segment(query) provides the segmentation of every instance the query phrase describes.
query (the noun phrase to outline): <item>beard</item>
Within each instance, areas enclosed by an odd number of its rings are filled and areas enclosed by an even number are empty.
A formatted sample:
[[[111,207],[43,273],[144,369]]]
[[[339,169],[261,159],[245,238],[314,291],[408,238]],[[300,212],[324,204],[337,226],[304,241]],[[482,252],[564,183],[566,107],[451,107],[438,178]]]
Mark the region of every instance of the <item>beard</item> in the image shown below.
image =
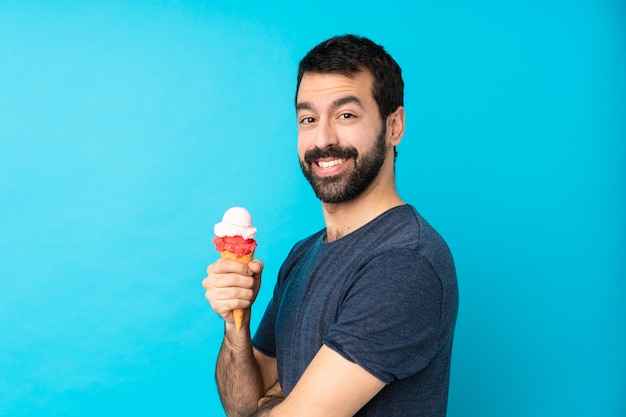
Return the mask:
[[[376,177],[385,161],[386,153],[386,145],[385,141],[386,127],[383,122],[382,130],[377,138],[373,147],[360,157],[355,147],[330,147],[323,150],[317,147],[305,152],[304,160],[300,159],[300,166],[305,177],[311,185],[317,197],[324,203],[336,204],[348,201],[360,195]],[[329,158],[354,159],[354,166],[336,175],[325,177],[318,176],[313,169],[313,163],[322,158]]]

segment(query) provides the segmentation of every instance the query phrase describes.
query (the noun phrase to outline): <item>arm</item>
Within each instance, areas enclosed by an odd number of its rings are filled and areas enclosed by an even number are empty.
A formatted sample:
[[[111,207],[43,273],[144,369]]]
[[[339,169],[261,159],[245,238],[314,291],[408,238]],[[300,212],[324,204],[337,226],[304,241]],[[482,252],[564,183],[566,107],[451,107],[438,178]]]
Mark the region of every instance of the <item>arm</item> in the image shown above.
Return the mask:
[[[202,283],[206,291],[205,296],[213,309],[225,320],[225,332],[216,367],[216,379],[219,393],[225,410],[228,416],[252,416],[258,408],[259,401],[265,396],[268,390],[278,382],[276,361],[253,349],[250,336],[250,307],[258,293],[263,265],[260,261],[256,260],[247,265],[224,259],[220,259],[207,268],[207,276]],[[240,331],[236,330],[232,311],[236,308],[246,309],[244,316],[244,325]]]
[[[322,346],[291,393],[284,400],[274,407],[266,414],[258,414],[259,416],[280,417],[313,417],[317,416],[334,417],[346,417],[353,416],[383,388],[385,384],[357,364],[351,362],[326,346]]]
[[[275,404],[274,399],[278,394],[272,385],[278,384],[277,368],[275,359],[266,356],[252,348],[248,327],[244,327],[237,333],[234,324],[226,323],[227,328],[224,339],[218,358],[216,368],[216,379],[219,393],[225,411],[228,416],[254,416],[260,405],[269,401]],[[268,392],[273,388],[273,392]]]

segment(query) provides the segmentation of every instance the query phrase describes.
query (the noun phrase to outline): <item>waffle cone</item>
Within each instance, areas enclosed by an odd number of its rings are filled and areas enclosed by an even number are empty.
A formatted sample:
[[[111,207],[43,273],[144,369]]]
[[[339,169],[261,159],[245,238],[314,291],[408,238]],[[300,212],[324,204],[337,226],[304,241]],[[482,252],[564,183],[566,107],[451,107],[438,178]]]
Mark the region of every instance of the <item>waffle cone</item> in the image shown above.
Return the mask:
[[[254,256],[254,251],[250,253],[239,256],[237,254],[227,251],[222,251],[218,253],[220,253],[220,257],[222,258],[234,260],[240,263],[247,264],[252,261],[252,260]]]
[[[246,265],[251,262],[254,257],[254,250],[250,253],[239,256],[237,254],[227,251],[220,251],[220,257],[226,259],[230,259]],[[233,309],[233,314],[236,326],[236,330],[238,331],[242,328],[244,309]]]

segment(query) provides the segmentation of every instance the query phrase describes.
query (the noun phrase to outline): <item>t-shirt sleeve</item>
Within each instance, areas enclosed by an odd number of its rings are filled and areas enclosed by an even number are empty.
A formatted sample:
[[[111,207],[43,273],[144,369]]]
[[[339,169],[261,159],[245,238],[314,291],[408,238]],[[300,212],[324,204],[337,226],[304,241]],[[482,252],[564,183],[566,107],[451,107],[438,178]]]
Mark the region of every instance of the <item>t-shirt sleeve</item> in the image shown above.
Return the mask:
[[[406,249],[385,252],[366,264],[351,283],[339,308],[337,321],[333,324],[324,340],[325,344],[349,360],[359,365],[376,377],[387,384],[396,379],[402,379],[418,372],[428,364],[439,348],[441,335],[442,286],[440,280],[429,262],[415,250]]]

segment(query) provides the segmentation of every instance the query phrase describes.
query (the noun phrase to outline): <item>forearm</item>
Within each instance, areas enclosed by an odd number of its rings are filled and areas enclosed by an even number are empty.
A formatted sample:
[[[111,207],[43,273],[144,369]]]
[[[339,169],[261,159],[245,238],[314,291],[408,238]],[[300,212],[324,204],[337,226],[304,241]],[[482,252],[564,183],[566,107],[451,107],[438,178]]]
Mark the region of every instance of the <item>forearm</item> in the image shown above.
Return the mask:
[[[234,325],[228,324],[222,346],[218,357],[216,369],[216,377],[219,394],[226,414],[230,417],[248,417],[255,416],[258,408],[259,401],[264,395],[264,385],[260,369],[254,357],[248,328],[244,326],[239,332],[234,329]]]

